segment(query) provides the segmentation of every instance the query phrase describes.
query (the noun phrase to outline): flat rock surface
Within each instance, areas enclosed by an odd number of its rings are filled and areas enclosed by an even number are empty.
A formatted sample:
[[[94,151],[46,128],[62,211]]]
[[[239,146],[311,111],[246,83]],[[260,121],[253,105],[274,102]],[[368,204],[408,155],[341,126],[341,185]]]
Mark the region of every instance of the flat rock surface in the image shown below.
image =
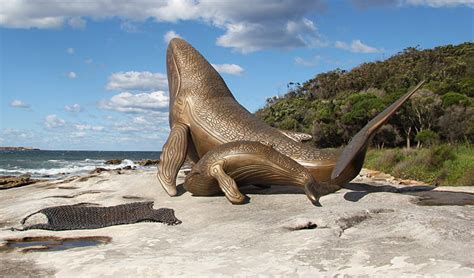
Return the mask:
[[[322,207],[313,207],[300,189],[274,186],[266,190],[250,186],[241,189],[251,198],[250,203],[238,206],[232,205],[222,196],[208,197],[193,197],[187,191],[177,197],[169,198],[159,184],[153,172],[123,171],[121,175],[112,170],[87,178],[79,178],[63,182],[44,182],[0,191],[0,275],[6,277],[48,276],[69,277],[178,277],[214,276],[235,277],[257,276],[304,277],[347,275],[354,276],[373,275],[394,277],[416,275],[444,275],[456,277],[472,277],[474,270],[472,251],[474,246],[474,187],[452,187],[432,188],[421,185],[408,185],[372,180],[363,175],[338,192],[321,198]],[[92,230],[52,231],[41,230],[11,231],[10,227],[20,227],[20,220],[27,215],[45,207],[87,202],[108,206],[147,200],[155,200],[155,208],[165,207],[174,209],[182,224],[171,227],[160,223],[144,223],[116,226]],[[27,237],[56,237],[60,241],[66,238],[73,240],[79,237],[99,237],[109,239],[98,245],[84,241],[48,251],[35,251],[25,252],[25,248],[10,248],[13,241],[20,241]]]

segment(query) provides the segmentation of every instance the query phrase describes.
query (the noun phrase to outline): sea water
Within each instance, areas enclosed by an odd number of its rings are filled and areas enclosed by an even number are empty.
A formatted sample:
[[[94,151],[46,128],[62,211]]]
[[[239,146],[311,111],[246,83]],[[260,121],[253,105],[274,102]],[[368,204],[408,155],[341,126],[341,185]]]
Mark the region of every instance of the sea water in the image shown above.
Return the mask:
[[[30,174],[32,178],[47,179],[53,179],[68,176],[85,174],[99,167],[109,169],[117,169],[128,166],[136,167],[140,169],[156,170],[156,166],[142,167],[136,164],[138,160],[151,159],[155,160],[159,159],[161,152],[123,151],[81,151],[39,150],[9,151],[0,151],[0,175],[17,176],[25,174]],[[107,165],[105,162],[112,159],[121,159],[122,163],[118,165]]]

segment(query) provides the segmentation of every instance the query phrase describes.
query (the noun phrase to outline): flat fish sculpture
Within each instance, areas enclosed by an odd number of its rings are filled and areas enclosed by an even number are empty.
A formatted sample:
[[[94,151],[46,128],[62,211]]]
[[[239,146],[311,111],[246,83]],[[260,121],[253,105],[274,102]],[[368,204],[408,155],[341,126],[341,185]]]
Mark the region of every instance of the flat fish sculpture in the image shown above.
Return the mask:
[[[321,196],[334,192],[357,176],[362,167],[369,142],[376,132],[422,85],[423,81],[379,114],[357,133],[341,153],[333,150],[319,149],[302,142],[310,139],[309,135],[279,130],[270,126],[248,111],[238,103],[219,74],[203,56],[187,42],[176,37],[170,41],[167,51],[167,69],[170,97],[170,113],[169,120],[171,131],[162,151],[157,177],[165,191],[171,196],[177,195],[176,177],[187,156],[196,163],[185,183],[186,188],[195,195],[213,195],[221,189],[232,204],[242,203],[246,200],[238,190],[238,186],[250,183],[261,185],[293,185],[303,188],[312,203],[318,205]],[[273,158],[281,159],[274,162]]]
[[[36,214],[44,214],[48,219],[47,223],[34,224],[26,226],[20,229],[13,229],[22,231],[33,229],[40,229],[58,231],[67,230],[90,229],[96,229],[116,225],[130,224],[144,222],[159,222],[171,225],[177,225],[182,222],[176,218],[173,209],[165,208],[153,209],[154,202],[151,201],[147,202],[138,202],[106,207],[89,206],[87,203],[83,203],[72,205],[64,205],[44,208],[29,215],[21,220],[21,224],[25,224],[30,217]]]

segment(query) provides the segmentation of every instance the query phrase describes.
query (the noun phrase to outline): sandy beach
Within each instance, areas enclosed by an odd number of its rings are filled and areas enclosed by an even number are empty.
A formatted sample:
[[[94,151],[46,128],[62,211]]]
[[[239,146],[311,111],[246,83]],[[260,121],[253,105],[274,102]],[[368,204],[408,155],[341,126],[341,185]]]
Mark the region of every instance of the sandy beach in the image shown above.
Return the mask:
[[[124,172],[108,171],[85,177],[74,178],[66,181],[47,181],[0,191],[0,241],[1,247],[0,266],[3,277],[73,277],[124,277],[128,276],[151,277],[308,277],[345,275],[356,276],[365,275],[390,277],[432,275],[447,277],[473,277],[474,262],[470,254],[474,245],[472,225],[474,218],[474,189],[470,187],[445,187],[431,189],[419,184],[403,184],[386,176],[373,176],[370,171],[365,171],[345,189],[321,199],[322,207],[313,207],[302,192],[295,188],[274,186],[268,189],[261,189],[251,186],[241,189],[251,198],[250,203],[238,206],[232,205],[222,196],[208,197],[193,197],[187,192],[172,198],[165,194],[152,171],[130,170]],[[115,226],[91,230],[51,231],[42,230],[12,231],[10,227],[21,227],[20,220],[27,215],[45,207],[86,202],[109,206],[139,201],[154,201],[154,208],[166,207],[174,209],[182,224],[171,227],[160,223],[143,223]],[[96,238],[100,244],[74,244],[62,250],[35,251],[33,246],[13,248],[13,243],[28,237],[56,237],[57,241],[87,237]],[[30,221],[46,221],[40,215]],[[184,175],[182,171],[177,182],[182,183]]]

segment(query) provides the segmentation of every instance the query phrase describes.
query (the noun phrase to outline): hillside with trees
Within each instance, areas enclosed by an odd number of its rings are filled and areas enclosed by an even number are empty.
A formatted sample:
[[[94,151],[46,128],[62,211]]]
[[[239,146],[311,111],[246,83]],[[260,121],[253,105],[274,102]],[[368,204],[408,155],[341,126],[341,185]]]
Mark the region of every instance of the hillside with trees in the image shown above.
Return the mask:
[[[374,137],[373,144],[379,147],[400,147],[425,146],[440,143],[466,143],[471,144],[474,140],[474,43],[467,42],[456,46],[450,45],[423,50],[411,47],[383,61],[365,63],[349,71],[338,69],[320,74],[303,83],[288,83],[288,91],[284,96],[268,98],[265,106],[257,111],[256,115],[272,126],[282,129],[304,132],[313,135],[312,143],[319,147],[338,147],[345,144],[371,119],[421,80],[425,79],[426,83]]]

